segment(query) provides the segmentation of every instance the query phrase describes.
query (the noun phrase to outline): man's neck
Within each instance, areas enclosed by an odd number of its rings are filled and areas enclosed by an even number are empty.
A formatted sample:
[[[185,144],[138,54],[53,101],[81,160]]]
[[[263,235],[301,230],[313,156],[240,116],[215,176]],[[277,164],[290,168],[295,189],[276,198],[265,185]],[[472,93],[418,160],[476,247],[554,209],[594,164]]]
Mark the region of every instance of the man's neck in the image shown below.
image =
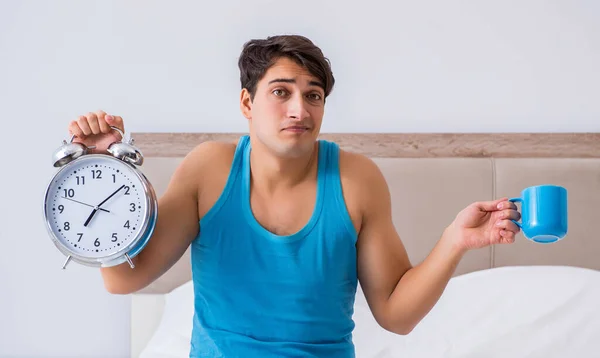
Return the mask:
[[[293,187],[302,182],[307,178],[316,173],[318,153],[318,144],[315,143],[312,150],[305,155],[294,158],[282,158],[271,152],[264,146],[260,144],[253,146],[250,155],[250,164],[253,183],[253,186],[262,192],[271,193]]]

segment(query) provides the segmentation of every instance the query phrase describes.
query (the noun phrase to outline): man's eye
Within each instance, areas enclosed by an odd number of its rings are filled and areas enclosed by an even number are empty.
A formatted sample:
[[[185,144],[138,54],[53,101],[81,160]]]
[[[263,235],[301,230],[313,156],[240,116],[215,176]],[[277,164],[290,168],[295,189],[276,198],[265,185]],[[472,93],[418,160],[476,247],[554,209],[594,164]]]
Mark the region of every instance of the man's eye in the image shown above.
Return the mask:
[[[280,89],[277,89],[272,92],[272,93],[277,96],[281,96],[285,95],[285,91],[284,91]]]
[[[320,94],[316,93],[311,93],[313,94],[309,94],[309,98],[313,100],[321,100],[322,96]]]

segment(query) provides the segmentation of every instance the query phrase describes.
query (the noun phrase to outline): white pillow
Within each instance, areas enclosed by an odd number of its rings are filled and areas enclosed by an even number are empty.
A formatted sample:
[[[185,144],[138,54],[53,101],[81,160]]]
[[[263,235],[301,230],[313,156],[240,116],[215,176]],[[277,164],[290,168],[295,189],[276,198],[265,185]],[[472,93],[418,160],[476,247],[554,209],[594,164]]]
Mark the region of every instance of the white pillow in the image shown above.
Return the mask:
[[[600,349],[600,272],[581,268],[554,266],[523,266],[497,268],[475,272],[453,278],[449,283],[441,298],[431,311],[409,335],[401,336],[383,330],[374,320],[360,287],[357,293],[354,318],[356,325],[353,337],[358,358],[425,357],[429,358],[522,357],[596,357]],[[193,313],[193,284],[189,282],[166,295],[165,311],[158,329],[140,357],[145,358],[187,358],[189,354]]]

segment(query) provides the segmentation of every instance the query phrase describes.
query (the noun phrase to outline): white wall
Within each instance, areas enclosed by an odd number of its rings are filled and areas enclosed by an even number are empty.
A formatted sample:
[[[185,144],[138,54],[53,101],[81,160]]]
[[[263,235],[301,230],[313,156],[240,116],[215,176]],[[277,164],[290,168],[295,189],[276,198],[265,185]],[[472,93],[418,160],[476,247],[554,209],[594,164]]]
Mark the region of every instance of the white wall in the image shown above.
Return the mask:
[[[48,1],[0,1],[0,111],[5,149],[1,180],[0,219],[0,357],[125,357],[128,351],[128,298],[105,294],[98,271],[73,264],[65,271],[60,270],[63,258],[51,244],[43,226],[41,208],[44,187],[54,172],[49,156],[67,135],[67,122],[79,114],[100,108],[125,116],[128,131],[246,131],[246,125],[238,110],[239,83],[236,62],[241,46],[247,39],[278,33],[301,33],[313,39],[331,59],[337,84],[329,101],[323,130],[327,132],[437,132],[600,131],[600,3],[596,1],[404,1],[370,0],[351,5],[345,0],[288,2],[263,0],[194,2],[172,1]]]

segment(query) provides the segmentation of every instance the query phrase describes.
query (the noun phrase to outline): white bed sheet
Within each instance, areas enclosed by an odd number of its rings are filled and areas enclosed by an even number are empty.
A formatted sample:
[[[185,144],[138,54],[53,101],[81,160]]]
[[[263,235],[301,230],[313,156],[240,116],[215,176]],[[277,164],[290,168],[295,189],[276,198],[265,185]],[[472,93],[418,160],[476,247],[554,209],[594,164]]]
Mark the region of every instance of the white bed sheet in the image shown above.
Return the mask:
[[[396,336],[378,329],[362,296],[357,296],[355,341],[357,349],[357,357],[429,357],[460,358],[481,357],[489,358],[500,357],[522,358],[545,357],[600,357],[600,272],[580,268],[544,266],[498,268],[475,272],[452,279],[437,304],[413,331],[408,336]]]
[[[581,268],[553,266],[522,266],[490,269],[453,278],[434,308],[409,335],[399,336],[381,329],[374,320],[361,291],[357,294],[354,319],[356,323],[354,338],[357,358],[418,357],[436,358],[507,357],[515,358],[600,357],[600,272]],[[191,281],[166,295],[164,315],[158,328],[153,337],[141,354],[140,358],[164,358],[187,357],[189,353],[193,308],[193,301]]]

